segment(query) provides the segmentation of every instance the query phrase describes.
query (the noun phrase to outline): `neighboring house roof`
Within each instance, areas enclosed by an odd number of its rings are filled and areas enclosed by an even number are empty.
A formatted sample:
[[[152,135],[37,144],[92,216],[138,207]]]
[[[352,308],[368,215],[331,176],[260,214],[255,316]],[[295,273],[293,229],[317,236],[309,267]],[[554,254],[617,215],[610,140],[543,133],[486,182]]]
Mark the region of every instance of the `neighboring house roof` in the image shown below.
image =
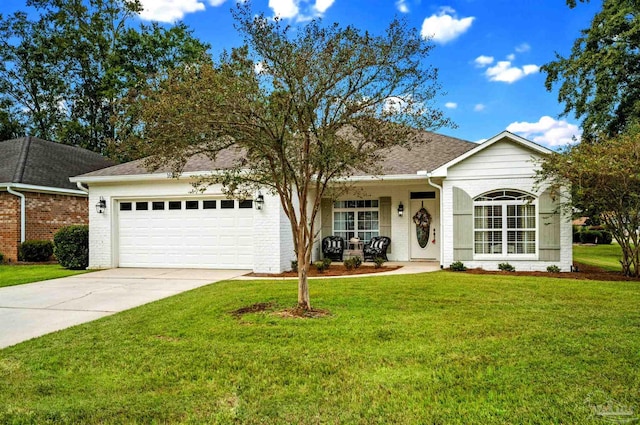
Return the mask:
[[[393,147],[385,154],[380,166],[379,175],[413,175],[422,170],[430,171],[477,147],[477,144],[459,139],[430,132],[420,132],[421,143],[413,145],[410,149],[399,147]],[[193,173],[231,168],[242,153],[239,149],[231,149],[220,152],[214,161],[203,155],[195,155],[188,160],[183,170],[184,173]],[[132,176],[152,173],[145,166],[145,159],[138,160],[95,171],[76,177],[73,181],[82,181],[86,178],[95,178],[115,176]],[[171,171],[167,166],[153,172],[153,174],[165,174]],[[355,172],[357,176],[368,175],[363,172]]]
[[[76,184],[69,181],[69,177],[89,172],[114,165],[114,162],[98,154],[82,148],[47,141],[34,137],[29,136],[0,142],[0,184],[10,183],[54,188],[71,189],[77,189]]]

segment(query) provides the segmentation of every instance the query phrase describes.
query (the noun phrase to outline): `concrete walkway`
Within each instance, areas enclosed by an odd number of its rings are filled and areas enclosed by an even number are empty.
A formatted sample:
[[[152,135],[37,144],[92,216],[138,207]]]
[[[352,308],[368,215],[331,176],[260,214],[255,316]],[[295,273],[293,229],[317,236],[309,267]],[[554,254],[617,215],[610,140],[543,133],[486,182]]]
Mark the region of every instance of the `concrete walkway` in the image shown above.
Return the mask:
[[[161,269],[112,269],[29,284],[0,288],[0,349],[32,338],[109,315],[215,282],[240,276],[250,271],[244,270]]]

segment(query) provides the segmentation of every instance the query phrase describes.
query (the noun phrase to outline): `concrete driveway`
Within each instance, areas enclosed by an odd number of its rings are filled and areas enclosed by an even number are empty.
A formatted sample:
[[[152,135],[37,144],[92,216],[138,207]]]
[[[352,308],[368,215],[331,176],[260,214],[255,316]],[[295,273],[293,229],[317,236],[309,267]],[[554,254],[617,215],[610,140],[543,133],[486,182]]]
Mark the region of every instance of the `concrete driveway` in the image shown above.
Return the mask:
[[[233,278],[249,272],[241,270],[167,269],[113,269],[22,285],[0,288],[0,349],[32,338],[109,315],[218,281]]]

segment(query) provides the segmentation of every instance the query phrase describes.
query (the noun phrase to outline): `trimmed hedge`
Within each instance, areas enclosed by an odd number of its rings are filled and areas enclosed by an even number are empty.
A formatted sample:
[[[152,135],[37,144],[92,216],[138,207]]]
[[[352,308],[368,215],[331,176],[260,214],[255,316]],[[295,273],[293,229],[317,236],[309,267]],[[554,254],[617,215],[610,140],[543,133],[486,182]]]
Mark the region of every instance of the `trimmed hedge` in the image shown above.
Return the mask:
[[[18,253],[20,261],[33,262],[44,262],[50,260],[53,253],[53,243],[48,240],[28,240],[20,244]]]
[[[74,225],[61,228],[54,237],[54,253],[61,265],[67,269],[76,270],[87,269],[89,260],[89,228],[85,225]]]
[[[612,234],[609,231],[605,230],[598,226],[594,226],[587,228],[580,227],[578,226],[574,226],[573,239],[573,243],[605,244],[611,244],[613,240]]]

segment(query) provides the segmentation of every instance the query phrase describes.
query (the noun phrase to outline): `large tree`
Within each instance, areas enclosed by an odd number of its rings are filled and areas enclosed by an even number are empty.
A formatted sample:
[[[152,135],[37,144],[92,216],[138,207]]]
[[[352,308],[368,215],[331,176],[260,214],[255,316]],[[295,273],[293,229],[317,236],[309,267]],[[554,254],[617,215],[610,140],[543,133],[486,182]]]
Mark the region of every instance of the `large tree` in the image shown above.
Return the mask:
[[[560,84],[558,99],[564,106],[564,115],[573,114],[582,121],[585,141],[597,140],[598,135],[613,136],[621,133],[640,118],[640,3],[636,0],[602,0],[602,10],[595,15],[588,29],[584,29],[574,43],[569,58],[556,54],[556,60],[543,66],[542,70],[547,73],[546,88],[552,91],[554,84]],[[569,7],[576,7],[576,0],[568,0]]]
[[[640,188],[640,171],[637,166],[640,162],[640,127],[631,127],[627,132],[613,138],[601,137],[598,143],[583,143],[570,147],[564,152],[552,154],[543,160],[538,176],[538,182],[551,183],[553,188],[572,187],[571,197],[561,198],[561,204],[569,213],[576,210],[587,211],[596,214],[622,248],[621,264],[623,273],[628,276],[640,277]],[[564,192],[557,190],[558,195]]]
[[[108,141],[118,141],[113,119],[119,113],[115,109],[126,90],[157,72],[200,59],[209,47],[193,37],[191,31],[182,23],[167,28],[139,23],[138,12],[142,9],[139,0],[28,0],[26,5],[35,8],[36,19],[31,19],[27,13],[19,12],[7,17],[0,17],[0,99],[10,101],[13,118],[21,121],[29,133],[43,138],[83,147],[106,154]]]
[[[439,91],[436,69],[427,65],[431,44],[401,21],[393,21],[382,35],[373,35],[349,26],[327,25],[315,19],[301,27],[292,28],[275,19],[255,15],[248,4],[239,4],[234,11],[236,27],[244,37],[246,45],[224,56],[215,64],[208,62],[167,73],[146,90],[133,93],[130,102],[137,112],[131,134],[139,134],[139,142],[155,154],[148,163],[151,168],[170,163],[178,173],[188,156],[202,152],[214,158],[223,150],[238,147],[243,154],[234,167],[209,180],[222,183],[230,195],[237,196],[266,189],[277,196],[290,222],[299,270],[298,305],[305,309],[311,308],[307,279],[321,198],[338,195],[346,187],[339,182],[357,169],[372,172],[387,147],[411,145],[416,129],[434,129],[450,123],[432,104]]]

